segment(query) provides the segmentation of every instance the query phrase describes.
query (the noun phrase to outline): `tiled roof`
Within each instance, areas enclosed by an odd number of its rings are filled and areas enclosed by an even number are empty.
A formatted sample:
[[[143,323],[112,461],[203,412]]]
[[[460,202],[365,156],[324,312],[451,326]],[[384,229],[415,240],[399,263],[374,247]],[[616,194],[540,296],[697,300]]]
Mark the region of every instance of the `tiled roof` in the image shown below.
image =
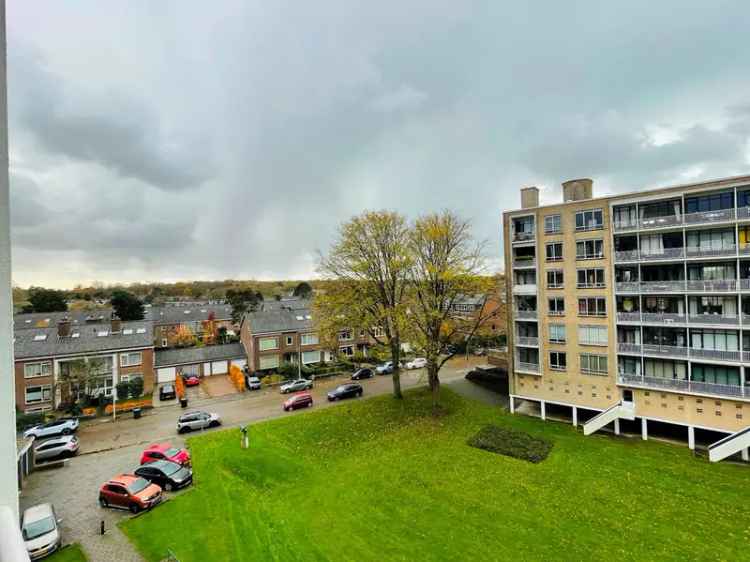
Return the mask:
[[[167,349],[155,351],[155,364],[157,367],[162,366],[204,362],[205,361],[214,361],[223,359],[242,358],[246,357],[244,346],[240,343],[234,343],[230,344],[199,347]]]
[[[38,313],[22,313],[14,315],[14,331],[50,327],[55,327],[58,321],[66,317],[70,319],[73,328],[81,325],[102,323],[110,321],[112,313],[112,308],[104,308],[100,309],[60,312]]]
[[[229,305],[203,305],[201,306],[172,306],[152,307],[147,314],[147,318],[153,320],[155,325],[164,324],[177,324],[185,322],[203,321],[208,320],[209,314],[213,312],[216,320],[227,320],[231,318],[232,307]]]
[[[14,353],[17,360],[26,358],[60,356],[77,354],[102,352],[110,350],[153,347],[153,331],[151,323],[147,321],[122,322],[120,332],[115,334],[111,333],[111,323],[100,323],[89,325],[71,325],[71,336],[62,338],[58,337],[58,329],[56,324],[46,328],[27,329],[16,331],[14,335]]]
[[[311,313],[309,309],[301,309],[297,310],[262,310],[248,313],[244,319],[249,322],[250,330],[253,334],[293,331],[307,331],[313,329],[313,323]]]

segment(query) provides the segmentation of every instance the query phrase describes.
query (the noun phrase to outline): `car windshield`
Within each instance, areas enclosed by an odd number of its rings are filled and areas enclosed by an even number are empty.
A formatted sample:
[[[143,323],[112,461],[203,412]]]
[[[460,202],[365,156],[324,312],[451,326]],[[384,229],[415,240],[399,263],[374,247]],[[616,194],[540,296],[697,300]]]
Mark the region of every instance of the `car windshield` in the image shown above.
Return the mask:
[[[164,461],[160,467],[165,475],[169,476],[177,472],[182,468],[180,464],[168,461]]]
[[[180,453],[180,449],[176,448],[169,448],[164,452],[165,456],[169,457],[173,457],[179,454]]]
[[[128,492],[132,494],[136,494],[144,490],[150,484],[149,481],[143,478],[138,478],[126,487]]]
[[[337,392],[341,392],[346,390],[350,387],[344,386],[346,385],[342,385],[336,388],[336,390]]]
[[[55,520],[51,515],[45,518],[40,520],[25,524],[22,531],[25,540],[31,540],[46,534],[54,530],[55,528]]]

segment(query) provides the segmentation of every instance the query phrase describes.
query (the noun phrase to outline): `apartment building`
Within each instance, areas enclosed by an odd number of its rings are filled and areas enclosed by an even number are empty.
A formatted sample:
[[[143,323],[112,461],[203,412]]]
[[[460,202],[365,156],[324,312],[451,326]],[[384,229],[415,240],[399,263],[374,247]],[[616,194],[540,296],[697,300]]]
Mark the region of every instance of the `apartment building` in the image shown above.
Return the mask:
[[[67,388],[61,381],[65,379],[66,370],[73,368],[83,359],[96,374],[90,393],[101,393],[110,396],[115,385],[120,381],[141,377],[144,383],[144,393],[152,392],[154,385],[154,373],[153,340],[150,323],[145,321],[123,322],[114,317],[106,323],[74,325],[70,319],[63,317],[54,325],[16,331],[14,340],[15,372],[15,402],[18,410],[24,412],[51,410],[63,402],[75,389]]]
[[[712,461],[740,452],[746,460],[750,443],[750,176],[649,190],[594,199],[591,179],[572,180],[563,184],[563,203],[540,206],[537,188],[522,189],[522,209],[504,213],[503,228],[508,282],[511,410],[521,400],[538,401],[543,419],[548,404],[570,407],[574,425],[580,411],[600,413],[583,424],[587,435],[611,423],[618,434],[621,420],[637,420],[646,440],[649,420],[685,427],[690,448],[694,448],[696,429],[728,434],[708,449]]]

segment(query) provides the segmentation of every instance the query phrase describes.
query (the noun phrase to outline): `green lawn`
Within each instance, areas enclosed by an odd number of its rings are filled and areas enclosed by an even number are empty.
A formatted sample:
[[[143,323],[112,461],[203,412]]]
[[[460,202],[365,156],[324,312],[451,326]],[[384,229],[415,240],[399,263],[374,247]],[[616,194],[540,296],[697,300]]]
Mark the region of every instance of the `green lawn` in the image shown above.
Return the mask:
[[[86,557],[79,544],[76,543],[62,548],[62,549],[45,560],[47,562],[87,562],[88,558]]]
[[[448,413],[437,419],[430,416],[426,392],[410,392],[402,403],[385,396],[349,402],[335,408],[277,419],[251,427],[251,449],[240,450],[239,430],[229,430],[191,439],[196,478],[196,488],[140,517],[125,521],[121,526],[147,560],[161,560],[170,548],[181,562],[224,560],[505,560],[700,559],[735,560],[749,555],[750,533],[750,473],[746,468],[727,464],[714,465],[692,457],[687,447],[605,436],[584,437],[571,426],[508,414],[443,390]],[[488,422],[514,428],[554,442],[549,458],[537,465],[468,447],[465,440]]]

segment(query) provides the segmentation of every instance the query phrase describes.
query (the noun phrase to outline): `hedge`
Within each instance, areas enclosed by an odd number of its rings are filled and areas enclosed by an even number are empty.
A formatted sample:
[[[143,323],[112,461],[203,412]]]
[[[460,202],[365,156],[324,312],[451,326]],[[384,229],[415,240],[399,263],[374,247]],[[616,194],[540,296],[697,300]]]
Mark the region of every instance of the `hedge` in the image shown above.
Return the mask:
[[[470,446],[534,463],[538,463],[545,460],[552,448],[552,443],[543,439],[533,437],[527,433],[494,425],[487,425],[467,441]]]

